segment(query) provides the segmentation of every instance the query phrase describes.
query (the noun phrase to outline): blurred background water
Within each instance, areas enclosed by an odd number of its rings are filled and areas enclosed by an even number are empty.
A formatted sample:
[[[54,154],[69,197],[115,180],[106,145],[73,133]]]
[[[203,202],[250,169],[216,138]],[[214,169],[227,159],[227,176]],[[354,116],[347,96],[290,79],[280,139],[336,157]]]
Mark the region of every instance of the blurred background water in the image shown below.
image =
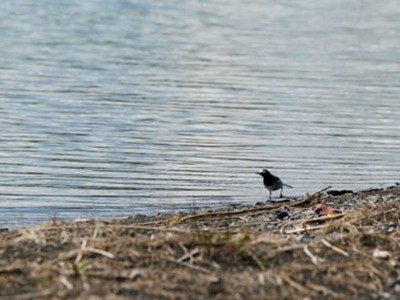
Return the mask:
[[[16,1],[4,0],[0,5],[0,225],[9,226],[47,221],[54,215],[62,218],[123,216],[140,213],[148,214],[225,206],[234,203],[253,203],[266,200],[268,195],[255,171],[265,167],[296,188],[284,191],[286,195],[300,195],[331,185],[337,189],[359,189],[392,185],[399,180],[400,158],[400,42],[400,4],[397,0],[373,1],[294,1],[235,0],[199,1],[114,0]]]

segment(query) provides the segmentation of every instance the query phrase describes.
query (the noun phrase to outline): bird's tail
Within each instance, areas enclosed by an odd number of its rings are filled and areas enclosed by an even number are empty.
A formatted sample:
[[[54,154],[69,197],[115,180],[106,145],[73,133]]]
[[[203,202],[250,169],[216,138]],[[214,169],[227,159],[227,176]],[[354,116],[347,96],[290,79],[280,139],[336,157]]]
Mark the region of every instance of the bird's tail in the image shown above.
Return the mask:
[[[287,184],[283,183],[282,184],[282,185],[290,188],[294,188],[293,187]]]

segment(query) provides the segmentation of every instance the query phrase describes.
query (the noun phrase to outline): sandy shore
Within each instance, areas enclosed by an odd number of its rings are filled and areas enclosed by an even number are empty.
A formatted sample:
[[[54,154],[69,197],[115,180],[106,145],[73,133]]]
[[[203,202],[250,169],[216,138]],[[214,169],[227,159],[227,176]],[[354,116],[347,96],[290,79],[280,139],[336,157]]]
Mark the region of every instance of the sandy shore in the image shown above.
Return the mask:
[[[0,232],[0,299],[248,299],[400,299],[400,186],[357,192],[327,190],[277,203],[266,202],[255,205],[224,210],[198,212],[194,214],[163,215],[158,217],[139,216],[115,220],[83,220],[71,222],[54,221],[49,224],[28,228]]]

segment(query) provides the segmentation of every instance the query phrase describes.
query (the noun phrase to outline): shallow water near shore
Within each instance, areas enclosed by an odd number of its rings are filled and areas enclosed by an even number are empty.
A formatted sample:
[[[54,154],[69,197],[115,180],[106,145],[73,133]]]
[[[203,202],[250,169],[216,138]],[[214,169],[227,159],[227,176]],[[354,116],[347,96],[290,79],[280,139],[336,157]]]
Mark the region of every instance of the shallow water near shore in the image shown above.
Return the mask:
[[[358,189],[389,186],[399,181],[400,157],[400,102],[398,97],[400,89],[398,42],[400,4],[396,1],[372,3],[333,1],[310,1],[300,4],[296,1],[253,1],[244,5],[242,1],[192,2],[171,1],[165,4],[154,1],[117,1],[112,3],[100,0],[87,2],[71,1],[67,3],[18,1],[18,5],[5,0],[0,3],[1,34],[0,87],[0,205],[1,225],[30,224],[48,220],[54,215],[62,218],[107,217],[220,207],[235,203],[254,203],[269,198],[260,178],[255,172],[265,167],[296,188],[284,190],[286,195],[294,196],[315,191],[330,185],[337,189]]]

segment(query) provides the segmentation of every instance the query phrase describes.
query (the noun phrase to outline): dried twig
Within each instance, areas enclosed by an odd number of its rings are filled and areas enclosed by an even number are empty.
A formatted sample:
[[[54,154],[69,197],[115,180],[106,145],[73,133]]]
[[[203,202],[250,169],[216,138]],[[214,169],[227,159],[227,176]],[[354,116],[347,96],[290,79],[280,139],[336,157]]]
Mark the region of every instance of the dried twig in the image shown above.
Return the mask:
[[[193,250],[189,252],[184,254],[183,256],[176,260],[178,263],[179,261],[179,263],[184,261],[188,259],[188,258],[192,258],[193,256],[198,254],[200,252],[198,248],[197,248],[193,249]]]
[[[309,195],[303,200],[299,202],[291,204],[290,207],[297,207],[302,206],[308,204],[309,204],[315,199],[321,196],[323,192],[324,192],[330,189],[331,187],[332,186],[328,186],[318,191],[311,195]]]
[[[321,240],[321,241],[325,246],[338,253],[346,257],[349,257],[349,253],[333,245],[326,240],[324,239]]]
[[[73,285],[68,280],[65,276],[60,276],[59,280],[68,290],[72,290],[73,289]]]
[[[35,292],[31,292],[18,294],[12,294],[2,295],[0,296],[0,300],[12,299],[16,300],[35,299],[41,299],[46,298],[51,295],[55,292],[55,289],[53,288],[49,288],[47,289],[43,289],[39,291]]]
[[[321,292],[325,295],[329,295],[335,298],[344,298],[344,295],[336,293],[333,291],[324,286],[319,285],[312,283],[307,283],[307,287],[308,287],[319,292]]]
[[[177,264],[188,268],[191,269],[202,272],[202,273],[211,274],[212,274],[212,272],[204,268],[198,266],[183,262],[181,262],[175,259],[168,259],[168,261],[172,262]]]
[[[5,273],[21,272],[24,268],[24,266],[19,264],[17,265],[9,265],[0,268],[0,274]]]
[[[313,254],[312,254],[307,245],[306,244],[303,248],[303,249],[305,253],[311,260],[314,265],[318,265],[319,263],[324,261],[323,259],[318,257]]]
[[[359,218],[356,220],[357,222],[365,220],[365,219],[374,218],[388,213],[395,212],[396,212],[397,214],[398,210],[397,208],[393,208],[382,212],[380,212],[370,215],[365,216],[361,218]]]
[[[265,270],[265,267],[261,260],[253,253],[250,251],[246,251],[246,252],[254,261],[260,269],[261,270]]]
[[[194,220],[204,218],[215,218],[228,217],[236,215],[255,212],[264,211],[268,211],[273,210],[279,208],[283,205],[286,205],[286,203],[284,204],[280,204],[272,206],[266,206],[253,208],[249,208],[238,210],[219,212],[213,212],[201,213],[187,216],[177,221],[177,223],[181,223],[190,220]]]
[[[82,242],[81,247],[78,251],[77,249],[77,255],[75,260],[75,264],[77,264],[81,261],[83,254],[83,249],[86,247],[87,241],[85,238]]]
[[[284,229],[289,226],[292,226],[297,223],[301,226],[303,226],[308,223],[321,222],[341,218],[345,215],[343,214],[335,214],[337,215],[332,215],[320,217],[310,219],[302,220],[300,224],[297,222],[289,222],[284,224],[280,229],[280,233],[285,234],[299,233],[323,228],[328,226],[327,224],[310,227],[306,227],[287,231]]]
[[[82,249],[83,251],[95,253],[106,257],[112,259],[114,258],[114,255],[111,253],[103,250],[97,249],[90,247],[86,247]]]
[[[134,229],[138,230],[159,231],[163,232],[182,233],[188,233],[188,231],[187,230],[183,230],[171,228],[161,227],[146,226],[136,225],[131,225],[111,224],[106,224],[107,228],[119,228]],[[63,229],[73,229],[77,230],[81,227],[77,226],[63,226]],[[57,227],[52,227],[50,226],[42,229],[43,231],[47,231],[55,229],[60,229]],[[85,223],[84,228],[87,229],[96,228],[96,225],[86,225]]]
[[[343,213],[339,214],[336,214],[330,215],[319,217],[308,219],[303,220],[301,223],[304,224],[308,223],[321,222],[328,221],[334,219],[342,218],[345,214]]]
[[[330,225],[325,224],[323,225],[314,226],[312,227],[300,228],[287,231],[283,230],[282,233],[287,234],[299,233],[309,231],[325,228],[329,226]]]
[[[309,289],[298,283],[292,279],[287,275],[286,274],[282,274],[279,276],[291,286],[297,290],[305,294],[314,294]]]

